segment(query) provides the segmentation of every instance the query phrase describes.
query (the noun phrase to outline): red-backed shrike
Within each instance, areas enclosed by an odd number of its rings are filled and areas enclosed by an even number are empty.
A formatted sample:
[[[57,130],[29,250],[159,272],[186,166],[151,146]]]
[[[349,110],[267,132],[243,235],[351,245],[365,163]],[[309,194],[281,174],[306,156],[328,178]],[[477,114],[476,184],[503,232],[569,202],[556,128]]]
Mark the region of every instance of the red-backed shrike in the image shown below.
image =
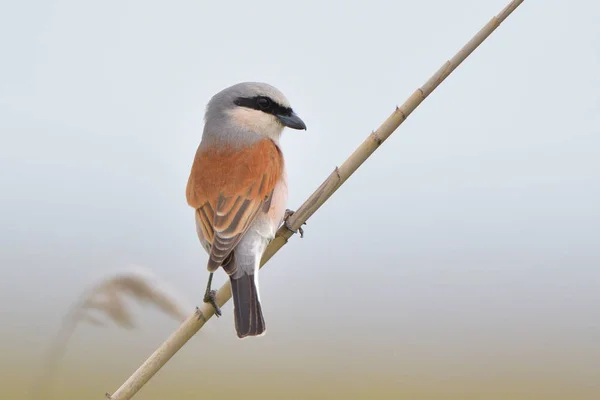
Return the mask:
[[[261,308],[258,284],[258,269],[261,258],[268,244],[274,237],[286,214],[287,182],[283,155],[279,145],[279,139],[284,127],[306,130],[305,124],[294,112],[285,96],[277,89],[265,83],[244,82],[227,88],[216,94],[209,102],[206,109],[203,135],[192,166],[186,193],[188,204],[195,209],[196,228],[201,244],[209,255],[207,268],[210,273],[204,301],[212,304],[218,317],[221,313],[215,301],[215,291],[211,289],[212,275],[221,265],[230,278],[234,307],[235,325],[238,337],[262,335],[266,330]]]

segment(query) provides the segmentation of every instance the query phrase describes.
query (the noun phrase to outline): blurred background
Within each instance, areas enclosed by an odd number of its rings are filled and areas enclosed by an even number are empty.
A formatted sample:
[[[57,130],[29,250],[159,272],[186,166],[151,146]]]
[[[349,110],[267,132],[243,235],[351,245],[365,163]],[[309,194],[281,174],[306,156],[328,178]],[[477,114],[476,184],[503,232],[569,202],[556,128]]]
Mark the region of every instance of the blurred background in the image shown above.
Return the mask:
[[[268,331],[265,337],[240,341],[235,334],[230,303],[221,319],[212,319],[134,398],[143,399],[249,398],[572,399],[600,398],[600,238],[600,32],[598,3],[547,0],[526,2],[431,95],[355,175],[309,220],[304,239],[295,236],[260,273],[261,295]],[[289,208],[295,208],[399,105],[509,2],[505,0],[325,2],[254,2],[22,0],[0,5],[0,222],[0,378],[4,399],[28,398],[66,313],[86,289],[134,265],[152,272],[187,305],[187,315],[202,298],[207,276],[206,256],[196,237],[193,215],[185,200],[185,185],[202,130],[204,106],[215,92],[240,81],[265,81],[281,89],[308,126],[307,132],[286,130],[282,140],[290,184]],[[124,329],[109,321],[105,326],[79,324],[55,370],[46,399],[103,398],[104,392],[112,392],[180,325],[178,320],[131,299],[136,329]],[[225,282],[224,272],[218,271],[217,284]]]

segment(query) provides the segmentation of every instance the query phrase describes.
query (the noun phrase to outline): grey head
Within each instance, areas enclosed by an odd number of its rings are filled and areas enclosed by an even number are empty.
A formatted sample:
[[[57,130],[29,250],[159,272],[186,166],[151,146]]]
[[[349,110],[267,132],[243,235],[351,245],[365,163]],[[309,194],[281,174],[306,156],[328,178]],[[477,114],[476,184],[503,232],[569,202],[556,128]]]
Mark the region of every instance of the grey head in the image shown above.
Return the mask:
[[[298,130],[306,130],[306,125],[295,113],[286,97],[277,89],[269,84],[257,82],[243,82],[224,89],[212,97],[207,106],[205,116],[204,139],[229,139],[233,142],[241,140],[245,141],[252,138],[269,137],[277,143],[284,128],[287,127]]]

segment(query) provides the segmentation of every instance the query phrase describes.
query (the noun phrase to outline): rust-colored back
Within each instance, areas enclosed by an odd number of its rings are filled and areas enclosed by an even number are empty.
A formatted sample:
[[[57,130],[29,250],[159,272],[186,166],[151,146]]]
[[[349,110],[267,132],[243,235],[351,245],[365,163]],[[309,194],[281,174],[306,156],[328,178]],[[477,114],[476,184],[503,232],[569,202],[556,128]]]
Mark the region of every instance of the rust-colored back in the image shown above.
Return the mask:
[[[261,208],[269,203],[274,188],[281,177],[283,169],[283,157],[278,147],[269,139],[263,139],[241,149],[223,148],[199,148],[193,164],[187,186],[186,196],[188,204],[197,210],[197,216],[203,237],[211,245],[208,271],[214,271],[222,264],[254,220]],[[227,269],[228,274],[234,272]]]

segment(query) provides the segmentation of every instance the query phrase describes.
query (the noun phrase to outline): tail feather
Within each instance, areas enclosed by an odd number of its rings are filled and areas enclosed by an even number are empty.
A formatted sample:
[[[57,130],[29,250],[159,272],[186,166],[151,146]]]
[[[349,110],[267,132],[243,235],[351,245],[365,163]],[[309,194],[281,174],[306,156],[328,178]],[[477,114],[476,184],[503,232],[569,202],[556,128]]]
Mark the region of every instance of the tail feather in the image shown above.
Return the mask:
[[[235,325],[238,337],[243,338],[247,336],[258,336],[264,333],[266,329],[261,307],[260,301],[258,297],[258,292],[254,278],[254,274],[249,275],[243,274],[238,277],[230,277],[234,308]]]

